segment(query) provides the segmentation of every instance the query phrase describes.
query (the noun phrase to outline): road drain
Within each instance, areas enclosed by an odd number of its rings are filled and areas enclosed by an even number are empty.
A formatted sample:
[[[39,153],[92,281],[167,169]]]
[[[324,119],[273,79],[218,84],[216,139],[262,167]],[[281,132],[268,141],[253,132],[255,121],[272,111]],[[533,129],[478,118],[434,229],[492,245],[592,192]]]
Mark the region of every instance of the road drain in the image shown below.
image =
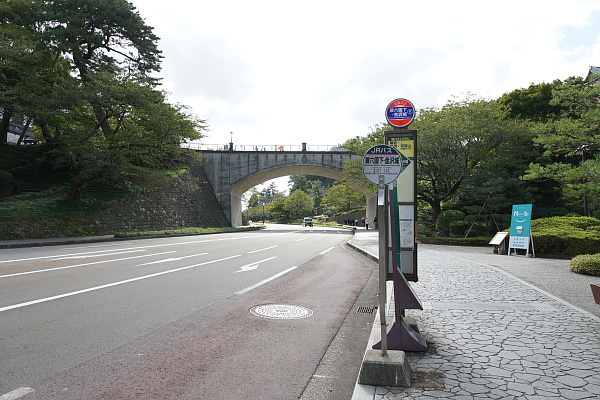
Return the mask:
[[[273,319],[298,319],[310,317],[313,313],[312,310],[304,307],[292,305],[278,304],[269,304],[267,305],[261,305],[252,307],[250,311],[253,315]]]
[[[377,308],[376,306],[367,307],[365,306],[361,306],[357,308],[356,313],[374,314],[376,312]]]

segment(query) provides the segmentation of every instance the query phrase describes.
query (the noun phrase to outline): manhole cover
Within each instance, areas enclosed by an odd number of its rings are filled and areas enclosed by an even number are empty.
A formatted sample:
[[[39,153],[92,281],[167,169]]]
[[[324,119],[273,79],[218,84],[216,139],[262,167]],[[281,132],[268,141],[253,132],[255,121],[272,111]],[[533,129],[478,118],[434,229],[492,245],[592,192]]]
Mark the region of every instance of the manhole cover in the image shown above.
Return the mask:
[[[278,304],[271,304],[267,305],[261,305],[253,307],[249,310],[252,314],[257,316],[274,319],[298,319],[310,317],[313,313],[312,310],[304,307],[292,305]]]

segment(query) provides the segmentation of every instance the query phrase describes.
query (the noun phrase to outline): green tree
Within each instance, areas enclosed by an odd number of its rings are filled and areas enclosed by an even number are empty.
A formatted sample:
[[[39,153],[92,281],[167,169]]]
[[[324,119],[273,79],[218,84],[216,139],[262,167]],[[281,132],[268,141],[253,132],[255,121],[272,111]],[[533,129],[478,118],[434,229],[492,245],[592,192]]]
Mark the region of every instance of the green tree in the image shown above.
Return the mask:
[[[56,90],[73,84],[74,78],[69,74],[70,69],[66,60],[54,57],[40,42],[38,37],[33,29],[41,4],[30,0],[12,0],[0,3],[0,110],[2,114],[2,121],[0,125],[0,143],[6,143],[10,119],[15,116],[27,115],[26,121],[31,122],[32,118],[38,119],[50,112],[64,108],[68,108],[69,102],[68,97],[59,97]],[[26,132],[24,128],[22,136]]]
[[[288,215],[292,218],[298,218],[302,217],[306,215],[311,215],[313,210],[313,202],[311,197],[305,192],[301,190],[296,190],[288,196],[288,197],[285,201],[284,209],[288,212]]]
[[[459,190],[482,173],[486,174],[500,162],[512,159],[519,150],[530,138],[526,123],[506,118],[505,112],[501,110],[496,102],[475,98],[448,102],[442,109],[431,108],[420,111],[415,121],[411,127],[419,131],[417,164],[418,182],[417,197],[430,205],[435,220],[443,209],[444,204],[456,201]]]
[[[291,175],[289,178],[290,194],[297,190],[301,190],[307,193],[308,193],[310,189],[310,185],[309,181],[305,175]]]
[[[554,88],[551,104],[559,106],[564,110],[560,117],[542,124],[537,125],[535,142],[545,150],[545,154],[548,158],[546,162],[531,163],[524,179],[533,180],[555,180],[561,183],[563,195],[568,199],[579,198],[581,203],[584,216],[590,216],[589,199],[599,195],[600,191],[598,171],[600,167],[597,155],[600,148],[600,94],[600,88],[595,82],[593,75],[591,82],[578,77],[570,78],[562,84]]]
[[[281,197],[277,198],[275,198],[272,206],[270,210],[272,216],[276,218],[290,218],[290,213],[287,208],[286,206],[287,202],[287,198]]]
[[[351,186],[344,184],[338,184],[329,188],[326,195],[322,200],[323,207],[327,212],[332,214],[349,211],[356,208],[364,207],[365,203],[365,196],[361,191]]]
[[[270,182],[272,183],[267,187],[262,190],[260,194],[264,199],[265,203],[272,203],[276,197],[280,195],[280,194],[277,190],[276,184],[274,182]]]
[[[6,23],[0,30],[0,40],[18,49],[32,49],[27,54],[36,55],[44,61],[37,64],[37,58],[25,58],[19,65],[18,52],[9,46],[0,51],[0,68],[6,70],[31,63],[33,67],[23,69],[24,77],[16,76],[9,82],[0,81],[0,101],[7,116],[16,111],[32,116],[48,141],[57,149],[52,153],[58,167],[68,168],[72,174],[72,182],[66,200],[73,203],[79,201],[82,189],[93,181],[121,175],[125,166],[130,163],[156,168],[172,166],[179,158],[181,142],[199,139],[206,128],[205,122],[187,112],[185,106],[169,104],[163,92],[156,90],[157,80],[149,74],[160,70],[161,55],[156,45],[158,39],[127,0],[10,0],[7,4],[0,5],[0,19]],[[18,92],[1,91],[11,85],[21,88]],[[41,96],[29,93],[46,93],[40,88],[45,88],[48,100],[44,103]],[[33,91],[28,85],[32,82],[36,84]],[[46,65],[45,70],[38,65]]]
[[[309,194],[313,200],[314,206],[314,210],[315,214],[322,214],[323,212],[322,201],[325,195],[326,191],[321,180],[314,180],[310,181],[310,185]]]
[[[525,119],[540,122],[544,122],[555,118],[564,112],[564,108],[556,104],[551,104],[553,89],[561,85],[560,81],[557,80],[552,83],[531,84],[528,88],[514,90],[501,96],[498,100],[499,106],[507,112],[507,117],[513,119]]]

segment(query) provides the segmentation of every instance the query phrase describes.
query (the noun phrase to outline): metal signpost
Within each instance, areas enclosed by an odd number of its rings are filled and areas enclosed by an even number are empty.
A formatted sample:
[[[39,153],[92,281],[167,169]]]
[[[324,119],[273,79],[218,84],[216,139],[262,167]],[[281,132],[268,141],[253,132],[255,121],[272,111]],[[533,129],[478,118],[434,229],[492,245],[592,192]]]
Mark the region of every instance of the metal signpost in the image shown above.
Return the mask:
[[[403,309],[422,309],[422,305],[407,281],[405,275],[416,281],[416,247],[415,243],[416,231],[416,131],[404,128],[414,120],[415,110],[411,102],[405,99],[397,99],[387,104],[386,117],[389,123],[397,129],[385,132],[386,144],[373,146],[365,154],[363,160],[363,173],[370,182],[378,185],[379,257],[379,303],[381,326],[381,341],[372,347],[382,350],[382,355],[387,355],[388,349],[410,351],[427,351],[425,339],[409,327],[403,319]],[[386,284],[389,275],[393,276],[395,311],[394,322],[388,327],[386,316]],[[412,172],[403,180],[404,171]],[[401,250],[407,250],[408,260],[404,255]],[[409,268],[406,272],[403,266],[405,261]],[[389,184],[394,184],[394,189],[390,190]]]
[[[382,145],[377,145],[370,148],[365,154],[363,158],[363,173],[366,179],[372,183],[378,185],[379,245],[379,304],[381,327],[381,338],[382,354],[387,355],[387,322],[385,314],[386,297],[387,259],[387,240],[386,236],[387,228],[387,220],[386,213],[387,199],[386,186],[396,180],[402,171],[403,165],[401,153],[392,146]]]

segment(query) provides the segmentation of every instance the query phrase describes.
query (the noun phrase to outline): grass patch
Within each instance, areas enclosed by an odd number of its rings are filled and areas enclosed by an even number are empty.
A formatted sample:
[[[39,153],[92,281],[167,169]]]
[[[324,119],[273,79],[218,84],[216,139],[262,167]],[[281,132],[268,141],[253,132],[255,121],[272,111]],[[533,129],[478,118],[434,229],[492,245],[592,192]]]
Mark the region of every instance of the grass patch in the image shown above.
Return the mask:
[[[164,170],[159,171],[141,167],[132,166],[127,170],[128,181],[117,182],[113,181],[100,181],[92,183],[82,191],[81,200],[78,204],[68,204],[65,200],[69,185],[66,181],[50,185],[46,190],[38,192],[22,194],[0,198],[0,221],[11,221],[15,220],[26,221],[49,219],[60,219],[93,215],[127,200],[140,193],[149,191],[159,187],[167,180],[184,172],[185,168],[178,171]]]
[[[209,228],[191,227],[187,228],[168,230],[151,231],[133,232],[119,232],[114,235],[117,238],[139,237],[144,236],[161,236],[180,235],[203,234],[217,233],[234,232],[257,230],[261,229],[261,227],[247,227],[235,228],[231,227]]]

